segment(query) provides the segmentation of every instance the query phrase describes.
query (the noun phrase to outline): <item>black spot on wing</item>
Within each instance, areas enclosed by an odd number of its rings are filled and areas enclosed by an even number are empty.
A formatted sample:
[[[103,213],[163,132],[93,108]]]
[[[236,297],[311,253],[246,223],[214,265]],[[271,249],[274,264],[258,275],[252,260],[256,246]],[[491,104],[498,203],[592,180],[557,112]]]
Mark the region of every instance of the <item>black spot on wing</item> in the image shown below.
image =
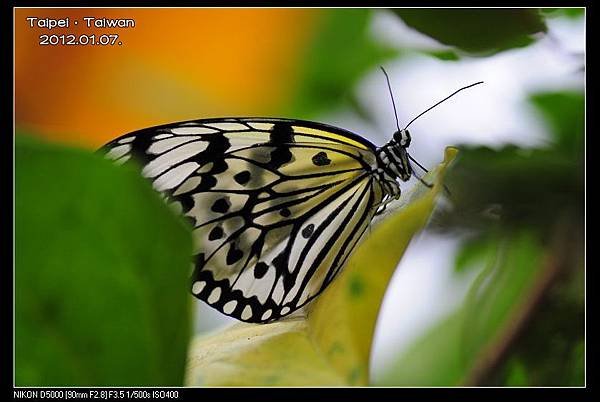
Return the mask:
[[[216,186],[217,182],[216,178],[209,174],[202,174],[201,176],[201,180],[200,184],[196,187],[195,192],[203,192],[209,190],[215,186]]]
[[[302,236],[306,239],[311,238],[309,237],[313,234],[314,228],[314,224],[308,224],[302,231]]]
[[[222,213],[226,213],[229,209],[231,205],[230,201],[229,201],[228,197],[224,197],[217,199],[213,204],[211,208],[212,212]]]
[[[291,215],[291,211],[287,208],[282,208],[279,212],[281,216],[285,217],[289,217]]]
[[[269,143],[279,145],[288,144],[292,144],[294,141],[294,135],[293,130],[291,124],[279,122],[274,124],[274,125],[270,132],[270,138]]]
[[[231,243],[229,249],[227,253],[226,260],[227,265],[232,265],[234,264],[242,258],[244,254],[243,251],[239,250],[234,243]]]
[[[263,262],[259,262],[255,267],[253,272],[256,279],[261,279],[266,274],[268,269],[268,265],[267,264]]]
[[[186,194],[180,195],[176,197],[180,202],[182,206],[182,210],[184,214],[188,212],[193,208],[195,203],[193,198],[191,194],[187,193],[189,194]]]
[[[287,146],[282,145],[273,150],[270,155],[270,159],[268,163],[268,166],[273,169],[277,169],[293,160],[293,155]]]
[[[324,166],[328,165],[332,162],[331,161],[328,157],[326,152],[321,151],[316,154],[312,157],[312,161],[314,165],[319,166]]]
[[[243,185],[244,185],[250,181],[251,176],[250,172],[246,170],[236,174],[235,176],[234,174],[234,179],[238,184]]]
[[[216,226],[211,230],[209,234],[208,239],[212,241],[215,240],[221,239],[223,237],[224,233],[223,229],[219,226]]]
[[[270,159],[268,163],[269,167],[276,169],[294,160],[294,158],[288,146],[294,142],[293,131],[291,125],[284,123],[276,123],[271,130],[269,144],[275,147],[270,155]]]

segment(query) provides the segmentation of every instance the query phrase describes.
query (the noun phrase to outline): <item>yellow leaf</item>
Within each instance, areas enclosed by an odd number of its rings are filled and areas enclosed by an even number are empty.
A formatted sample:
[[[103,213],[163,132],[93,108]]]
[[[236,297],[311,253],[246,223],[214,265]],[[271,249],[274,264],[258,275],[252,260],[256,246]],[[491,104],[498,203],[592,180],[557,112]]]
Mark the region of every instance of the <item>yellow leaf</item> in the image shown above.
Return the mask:
[[[303,311],[288,318],[267,324],[253,324],[239,323],[217,332],[196,338],[191,345],[185,383],[190,386],[268,386],[327,386],[368,385],[369,355],[378,312],[388,283],[411,238],[426,224],[435,205],[435,201],[442,188],[445,171],[457,154],[457,149],[448,147],[444,161],[425,178],[434,184],[432,189],[418,184],[399,201],[400,206],[372,225],[370,232],[351,257],[344,268],[326,291],[312,302]]]

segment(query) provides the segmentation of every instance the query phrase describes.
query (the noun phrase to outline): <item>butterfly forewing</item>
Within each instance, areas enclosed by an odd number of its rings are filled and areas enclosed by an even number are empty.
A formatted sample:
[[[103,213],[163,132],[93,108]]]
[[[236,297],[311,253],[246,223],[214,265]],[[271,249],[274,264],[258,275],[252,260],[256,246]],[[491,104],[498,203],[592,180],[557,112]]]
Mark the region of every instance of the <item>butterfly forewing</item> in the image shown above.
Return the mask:
[[[339,271],[364,232],[384,197],[381,185],[374,177],[372,170],[377,168],[375,148],[371,143],[347,131],[317,123],[295,120],[259,118],[200,119],[141,130],[116,139],[102,149],[119,164],[134,160],[142,164],[142,174],[151,180],[155,189],[164,193],[171,204],[190,220],[193,227],[194,245],[194,271],[191,283],[192,294],[224,313],[247,322],[266,322],[289,314],[317,296],[331,281]]]

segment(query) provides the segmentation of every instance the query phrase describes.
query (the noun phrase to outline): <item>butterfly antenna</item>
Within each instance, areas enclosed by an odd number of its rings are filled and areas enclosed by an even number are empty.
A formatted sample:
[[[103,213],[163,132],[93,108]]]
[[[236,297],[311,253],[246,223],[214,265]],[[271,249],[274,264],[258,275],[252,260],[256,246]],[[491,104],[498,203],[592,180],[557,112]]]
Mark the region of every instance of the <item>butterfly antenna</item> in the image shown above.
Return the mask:
[[[398,118],[397,112],[394,99],[392,90],[389,77],[385,69],[381,66],[380,67],[384,74],[386,78],[387,84],[391,99],[394,111],[396,122],[397,126],[399,132],[400,130]]]
[[[459,89],[450,95],[435,104],[424,111],[414,118],[408,123],[404,129],[407,129],[413,122],[426,113],[437,106],[455,95],[461,91],[483,83],[483,81],[481,81],[464,87]]]

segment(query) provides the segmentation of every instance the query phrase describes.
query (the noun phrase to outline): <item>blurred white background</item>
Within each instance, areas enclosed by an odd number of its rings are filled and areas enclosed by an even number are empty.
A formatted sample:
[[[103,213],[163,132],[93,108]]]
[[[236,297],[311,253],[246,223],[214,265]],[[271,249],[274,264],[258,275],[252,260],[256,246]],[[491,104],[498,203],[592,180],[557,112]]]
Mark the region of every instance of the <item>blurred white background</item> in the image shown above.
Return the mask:
[[[458,61],[443,61],[416,51],[384,66],[390,77],[401,127],[421,112],[461,87],[479,81],[486,83],[463,92],[429,112],[413,123],[410,128],[412,136],[411,154],[425,166],[433,167],[441,161],[445,146],[469,143],[497,146],[510,142],[524,147],[539,145],[547,142],[543,120],[534,118],[527,100],[528,95],[545,90],[582,89],[584,84],[585,19],[548,18],[548,34],[530,46],[502,52],[492,57],[478,58],[465,57]],[[456,275],[453,271],[454,257],[460,240],[424,232],[414,238],[398,267],[387,291],[378,321],[373,347],[371,366],[372,379],[375,383],[398,355],[440,318],[453,311],[461,302],[472,279],[472,275]],[[366,137],[378,146],[386,143],[396,129],[393,111],[384,76],[379,69],[375,69],[356,86],[356,95],[363,108],[371,115],[378,127],[373,127],[351,111],[343,110],[315,120],[345,128]],[[379,10],[372,22],[372,35],[386,44],[404,49],[446,49],[443,45],[409,28],[398,18],[384,10]],[[206,332],[234,321],[199,301],[196,332]],[[402,188],[413,186],[412,180]]]

